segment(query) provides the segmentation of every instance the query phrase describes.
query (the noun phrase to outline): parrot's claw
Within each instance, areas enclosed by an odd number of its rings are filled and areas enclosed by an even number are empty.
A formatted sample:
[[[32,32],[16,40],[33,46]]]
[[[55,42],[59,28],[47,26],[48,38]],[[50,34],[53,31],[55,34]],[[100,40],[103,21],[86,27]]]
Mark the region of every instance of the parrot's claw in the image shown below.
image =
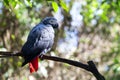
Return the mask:
[[[43,60],[43,55],[45,55],[41,53],[39,56],[40,59]]]
[[[44,49],[42,53],[39,54],[39,57],[42,61],[43,59],[43,55],[45,55],[47,51],[47,49]]]

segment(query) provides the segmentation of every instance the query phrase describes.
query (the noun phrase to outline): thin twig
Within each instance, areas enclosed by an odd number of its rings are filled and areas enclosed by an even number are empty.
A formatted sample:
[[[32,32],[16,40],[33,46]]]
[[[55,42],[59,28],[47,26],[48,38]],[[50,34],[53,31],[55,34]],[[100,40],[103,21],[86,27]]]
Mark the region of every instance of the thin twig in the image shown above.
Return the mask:
[[[10,56],[5,56],[4,54],[3,56],[0,56],[0,58],[10,57]],[[11,57],[13,57],[11,56]]]
[[[22,52],[8,52],[0,51],[0,55],[7,57],[8,55],[8,57],[13,56],[22,56]]]

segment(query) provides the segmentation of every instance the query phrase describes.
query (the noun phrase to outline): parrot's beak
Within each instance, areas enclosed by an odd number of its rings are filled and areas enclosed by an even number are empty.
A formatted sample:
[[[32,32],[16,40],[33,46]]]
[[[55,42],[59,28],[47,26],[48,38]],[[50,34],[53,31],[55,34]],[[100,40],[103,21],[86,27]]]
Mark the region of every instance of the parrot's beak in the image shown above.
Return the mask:
[[[56,24],[55,25],[54,23],[53,28],[57,29],[59,27],[58,23]]]

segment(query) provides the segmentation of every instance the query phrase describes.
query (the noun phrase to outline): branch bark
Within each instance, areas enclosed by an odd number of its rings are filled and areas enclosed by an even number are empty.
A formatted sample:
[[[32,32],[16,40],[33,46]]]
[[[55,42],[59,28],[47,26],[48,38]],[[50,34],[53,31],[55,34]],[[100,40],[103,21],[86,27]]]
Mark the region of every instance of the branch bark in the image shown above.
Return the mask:
[[[76,61],[62,58],[54,56],[51,56],[43,55],[39,57],[41,58],[39,59],[45,60],[43,59],[50,60],[60,62],[70,64],[68,65],[72,65],[86,70],[90,72],[94,75],[97,80],[105,80],[104,76],[101,75],[95,65],[93,61],[88,61],[87,63],[89,64],[86,64]],[[12,52],[0,52],[0,56],[1,54],[0,58],[3,58],[13,56],[22,56],[22,53],[20,52],[15,52],[17,53],[13,52],[15,53],[13,54],[10,53],[14,53]]]

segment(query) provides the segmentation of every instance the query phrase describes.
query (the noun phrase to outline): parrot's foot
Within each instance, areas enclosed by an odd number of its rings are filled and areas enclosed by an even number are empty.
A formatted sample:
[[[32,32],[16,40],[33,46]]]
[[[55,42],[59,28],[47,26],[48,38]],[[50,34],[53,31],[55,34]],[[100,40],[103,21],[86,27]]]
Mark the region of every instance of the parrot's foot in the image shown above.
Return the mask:
[[[43,54],[44,56],[47,52],[47,49],[44,49],[39,55],[39,57],[42,61],[43,59]]]
[[[41,53],[39,56],[40,59],[43,60],[43,55],[45,55]]]

